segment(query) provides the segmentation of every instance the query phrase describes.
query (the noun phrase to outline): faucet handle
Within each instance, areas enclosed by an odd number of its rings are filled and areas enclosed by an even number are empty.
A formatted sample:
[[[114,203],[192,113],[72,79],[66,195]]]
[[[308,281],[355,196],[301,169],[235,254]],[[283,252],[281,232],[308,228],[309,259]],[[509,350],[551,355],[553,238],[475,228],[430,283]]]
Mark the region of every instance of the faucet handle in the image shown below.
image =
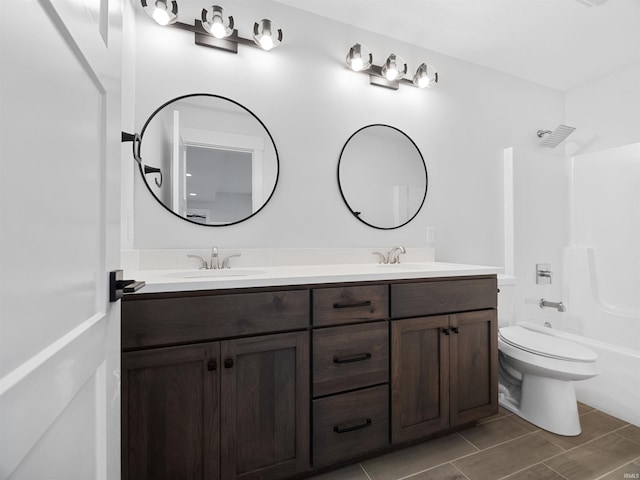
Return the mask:
[[[201,262],[201,266],[198,268],[201,269],[207,269],[209,268],[206,260],[202,257],[198,255],[187,254],[187,257],[192,258],[196,258],[200,260]]]
[[[226,257],[223,260],[221,268],[223,269],[227,269],[231,268],[229,262],[230,259],[234,257],[239,257],[242,255],[239,253],[237,254],[233,254]]]

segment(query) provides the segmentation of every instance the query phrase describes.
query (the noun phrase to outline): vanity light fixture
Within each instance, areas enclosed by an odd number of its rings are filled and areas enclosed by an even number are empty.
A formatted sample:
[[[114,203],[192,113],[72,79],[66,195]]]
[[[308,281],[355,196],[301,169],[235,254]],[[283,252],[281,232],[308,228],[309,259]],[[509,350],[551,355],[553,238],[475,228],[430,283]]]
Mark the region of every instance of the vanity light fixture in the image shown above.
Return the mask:
[[[177,21],[178,17],[178,6],[176,0],[141,0],[142,7],[148,15],[161,25],[174,27],[193,32],[195,36],[195,44],[218,49],[237,54],[239,44],[255,47],[268,51],[276,47],[281,43],[283,36],[282,30],[272,21],[266,18],[254,23],[252,39],[240,37],[234,26],[234,21],[233,17],[224,13],[222,6],[214,5],[209,9],[204,8],[201,13],[201,20],[195,20],[193,25],[188,24]]]
[[[397,90],[401,82],[420,88],[429,88],[435,86],[438,82],[438,74],[432,66],[422,63],[418,68],[412,79],[406,78],[408,70],[407,64],[402,57],[392,53],[381,67],[374,64],[372,55],[366,47],[360,44],[355,44],[350,49],[346,58],[346,63],[348,67],[354,71],[368,74],[370,78],[370,84]]]

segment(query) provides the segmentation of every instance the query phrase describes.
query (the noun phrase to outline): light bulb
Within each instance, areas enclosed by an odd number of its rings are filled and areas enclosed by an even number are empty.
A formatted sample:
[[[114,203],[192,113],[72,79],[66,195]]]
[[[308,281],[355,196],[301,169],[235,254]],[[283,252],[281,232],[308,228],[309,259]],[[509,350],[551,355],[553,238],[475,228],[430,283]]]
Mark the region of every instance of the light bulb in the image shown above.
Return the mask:
[[[282,30],[277,27],[273,22],[267,19],[263,19],[259,22],[254,23],[253,36],[254,42],[261,48],[266,51],[268,51],[278,46],[282,40]]]
[[[356,71],[360,71],[363,69],[364,63],[362,59],[363,58],[358,57],[354,58],[353,58],[351,62],[351,66],[352,70]]]
[[[216,38],[221,39],[225,38],[227,33],[227,29],[225,27],[219,19],[216,19],[211,27],[211,34]]]
[[[397,77],[398,75],[398,71],[396,67],[392,66],[387,69],[386,70],[385,74],[385,78],[390,81],[394,81]]]
[[[274,45],[273,38],[269,35],[262,35],[259,40],[260,45],[264,50],[268,51],[272,49]]]
[[[153,11],[152,16],[155,21],[159,24],[164,26],[169,24],[171,18],[167,10],[167,6],[162,2],[157,1],[155,5],[155,9]]]
[[[347,53],[346,62],[347,66],[354,71],[360,71],[368,69],[371,66],[372,58],[370,51],[365,46],[358,44],[354,44],[350,49],[348,55]]]

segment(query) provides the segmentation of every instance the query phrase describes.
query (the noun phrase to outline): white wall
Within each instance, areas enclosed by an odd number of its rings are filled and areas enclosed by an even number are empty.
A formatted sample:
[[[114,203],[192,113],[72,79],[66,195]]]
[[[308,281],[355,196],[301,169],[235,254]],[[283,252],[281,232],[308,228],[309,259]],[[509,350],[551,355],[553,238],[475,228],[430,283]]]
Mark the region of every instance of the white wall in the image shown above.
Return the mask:
[[[408,247],[426,246],[426,226],[435,226],[437,260],[499,265],[503,262],[502,156],[504,147],[533,148],[537,142],[536,129],[553,128],[564,121],[564,94],[487,69],[265,0],[222,3],[233,15],[241,35],[247,36],[255,19],[272,18],[284,29],[283,44],[269,53],[241,45],[236,55],[193,45],[193,34],[177,29],[158,27],[136,4],[135,126],[138,131],[155,108],[171,98],[188,93],[205,92],[229,97],[250,109],[267,125],[276,143],[280,157],[280,179],[272,201],[258,215],[236,226],[209,228],[180,221],[156,203],[135,173],[135,248],[205,248],[215,244],[223,248],[282,247],[360,247],[402,244]],[[338,158],[344,142],[358,129],[373,122],[396,126],[413,139],[425,158],[429,176],[429,190],[424,208],[414,220],[400,229],[385,231],[373,229],[354,219],[340,197],[336,176]],[[440,73],[440,85],[427,91],[403,85],[397,92],[369,85],[367,76],[347,70],[343,62],[349,47],[358,41],[370,47],[378,64],[391,52],[404,56],[413,71],[423,61],[434,64]],[[189,13],[181,2],[183,22],[198,16],[198,8]]]
[[[587,83],[567,93],[566,98],[566,123],[578,129],[567,139],[566,152],[568,156],[594,152],[638,142],[640,141],[640,64],[636,63],[618,71],[609,73],[599,79]]]

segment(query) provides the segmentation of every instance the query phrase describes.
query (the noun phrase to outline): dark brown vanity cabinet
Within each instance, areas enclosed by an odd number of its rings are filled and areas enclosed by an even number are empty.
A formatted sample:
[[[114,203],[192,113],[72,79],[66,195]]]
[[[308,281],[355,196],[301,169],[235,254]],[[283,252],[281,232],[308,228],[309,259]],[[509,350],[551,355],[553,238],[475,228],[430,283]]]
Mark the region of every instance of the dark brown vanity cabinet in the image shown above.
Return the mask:
[[[309,470],[309,320],[308,291],[218,296],[216,300],[199,298],[201,302],[222,305],[232,301],[235,305],[227,310],[221,328],[235,314],[239,330],[246,331],[249,325],[263,323],[256,318],[266,318],[283,310],[281,322],[265,323],[263,329],[280,330],[284,322],[289,329],[296,324],[305,330],[259,335],[252,331],[252,336],[173,347],[161,347],[125,352],[122,357],[123,379],[123,478],[128,480],[197,479],[233,479],[284,478]],[[131,311],[126,300],[123,304],[123,345],[136,340],[127,337],[138,328],[129,328],[128,322],[144,321],[144,304],[135,305],[134,310],[141,314],[137,319],[129,316]],[[157,315],[156,322],[162,324],[170,314],[157,311],[153,301],[139,298],[129,304],[149,301],[148,307]],[[202,311],[202,329],[210,329],[216,322],[217,313]],[[153,335],[146,335],[146,343],[154,343]],[[244,319],[245,314],[256,315],[253,319]],[[198,324],[192,317],[187,323]]]
[[[497,287],[495,278],[472,279],[396,284],[391,286],[392,312],[391,333],[392,443],[402,443],[420,438],[497,413],[497,318],[496,311]],[[461,309],[470,311],[446,314]]]
[[[496,276],[481,276],[150,294],[125,295],[122,305],[122,465],[124,480],[271,480],[308,475],[315,471],[389,450],[393,444],[416,441],[497,412],[497,383]]]

